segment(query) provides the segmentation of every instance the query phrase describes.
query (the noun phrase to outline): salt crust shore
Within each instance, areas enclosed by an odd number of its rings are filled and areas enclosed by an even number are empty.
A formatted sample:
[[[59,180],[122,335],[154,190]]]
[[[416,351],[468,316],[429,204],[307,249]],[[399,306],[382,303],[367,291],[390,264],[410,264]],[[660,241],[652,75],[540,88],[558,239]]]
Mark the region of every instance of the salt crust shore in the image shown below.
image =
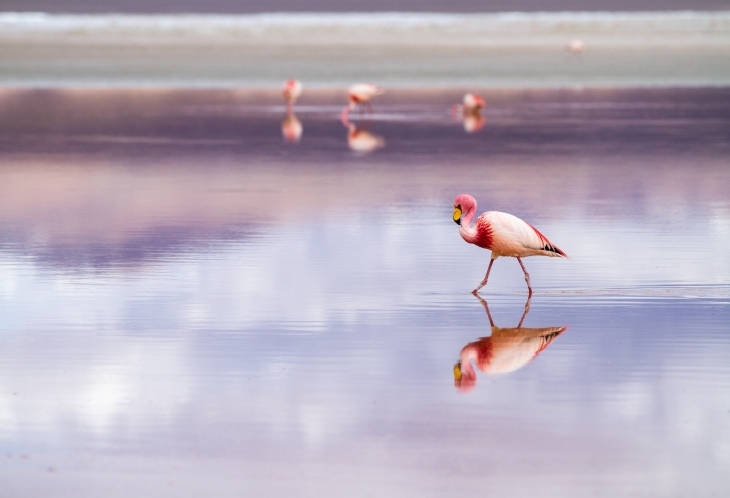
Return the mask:
[[[517,13],[468,15],[460,14],[270,14],[233,16],[211,15],[59,15],[19,13],[0,13],[0,86],[39,87],[95,86],[136,87],[278,87],[283,79],[296,76],[308,87],[341,87],[362,79],[399,87],[477,86],[489,88],[679,86],[725,86],[730,84],[730,12],[677,12],[669,13]],[[586,42],[586,51],[577,55],[567,52],[566,43],[577,38]]]

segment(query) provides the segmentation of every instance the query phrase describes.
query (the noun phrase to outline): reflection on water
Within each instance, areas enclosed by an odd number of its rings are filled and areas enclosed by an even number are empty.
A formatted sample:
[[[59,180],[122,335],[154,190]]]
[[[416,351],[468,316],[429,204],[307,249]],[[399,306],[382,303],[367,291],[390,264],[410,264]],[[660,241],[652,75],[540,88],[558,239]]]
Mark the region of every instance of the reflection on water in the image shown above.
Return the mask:
[[[282,133],[283,136],[286,141],[292,143],[298,143],[300,140],[303,132],[303,128],[302,124],[293,112],[287,115],[281,125]]]
[[[0,491],[1,496],[108,497],[221,496],[452,496],[483,496],[485,489],[498,496],[725,496],[730,488],[730,337],[730,202],[730,99],[723,89],[674,90],[489,92],[490,132],[467,136],[446,111],[464,92],[389,92],[380,98],[371,126],[388,141],[376,154],[353,154],[345,145],[339,116],[344,92],[306,92],[295,109],[308,134],[295,148],[281,142],[281,92],[63,91],[0,92]],[[572,262],[557,269],[548,259],[531,260],[530,273],[540,283],[517,330],[492,328],[489,372],[511,370],[508,375],[480,375],[479,388],[462,397],[447,374],[465,343],[482,348],[485,308],[468,293],[487,266],[489,255],[461,241],[450,218],[455,194],[467,191],[491,207],[531,221],[570,250]],[[487,291],[490,323],[514,325],[524,312],[524,282],[519,264],[494,265]],[[571,325],[539,359],[520,369],[551,336],[546,323]]]
[[[385,146],[385,141],[383,137],[374,134],[370,132],[365,128],[360,128],[354,123],[350,122],[348,125],[347,142],[350,149],[356,152],[365,153],[369,153]]]
[[[529,312],[531,297],[528,297],[522,317],[516,327],[508,328],[497,327],[494,323],[487,302],[475,293],[476,298],[481,302],[487,314],[491,329],[491,336],[482,338],[463,347],[459,355],[459,361],[454,367],[454,375],[455,385],[461,392],[467,392],[473,389],[477,381],[476,374],[472,366],[472,360],[476,365],[478,369],[487,374],[500,374],[512,372],[523,367],[551,344],[553,340],[566,330],[567,326],[531,328],[521,326]]]

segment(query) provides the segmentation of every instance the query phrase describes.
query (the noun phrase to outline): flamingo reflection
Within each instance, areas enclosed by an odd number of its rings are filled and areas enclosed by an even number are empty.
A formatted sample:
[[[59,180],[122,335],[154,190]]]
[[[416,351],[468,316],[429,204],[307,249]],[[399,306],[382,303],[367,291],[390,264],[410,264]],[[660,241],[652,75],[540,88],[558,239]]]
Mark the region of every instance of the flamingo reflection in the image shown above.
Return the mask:
[[[462,104],[457,104],[451,107],[451,112],[452,116],[463,121],[464,128],[467,133],[473,133],[482,129],[486,121],[481,112],[486,106],[486,102],[483,97],[476,94],[468,93],[464,95]]]
[[[303,131],[303,126],[294,113],[288,113],[281,126],[282,135],[287,142],[296,143],[300,141]]]
[[[530,297],[526,303],[524,312],[517,327],[511,328],[502,328],[495,326],[486,301],[476,294],[474,296],[480,301],[486,311],[491,327],[491,336],[482,338],[463,347],[459,355],[459,360],[454,366],[454,377],[455,385],[461,392],[469,392],[476,384],[476,374],[471,362],[475,363],[477,368],[483,372],[490,375],[506,373],[515,371],[523,367],[551,344],[553,340],[566,330],[568,326],[533,328],[521,327],[530,309]]]
[[[359,129],[355,123],[350,122],[346,125],[348,129],[347,140],[349,148],[355,152],[368,153],[385,146],[385,141],[383,137],[371,133],[363,128]]]

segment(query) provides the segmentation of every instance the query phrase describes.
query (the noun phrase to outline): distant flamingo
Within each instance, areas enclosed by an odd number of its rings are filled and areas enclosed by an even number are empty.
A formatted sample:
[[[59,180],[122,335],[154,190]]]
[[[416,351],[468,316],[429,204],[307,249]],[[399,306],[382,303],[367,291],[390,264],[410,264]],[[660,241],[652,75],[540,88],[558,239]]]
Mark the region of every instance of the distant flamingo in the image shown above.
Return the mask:
[[[476,383],[476,374],[471,362],[475,363],[477,368],[483,372],[492,375],[513,372],[525,366],[554,341],[561,334],[569,327],[565,326],[534,328],[526,328],[521,326],[529,310],[530,299],[528,298],[523,315],[517,327],[511,328],[502,328],[495,326],[486,301],[477,295],[487,314],[491,329],[491,336],[482,338],[465,346],[459,354],[459,360],[454,366],[454,376],[455,386],[463,392],[471,391]]]
[[[288,113],[285,119],[282,123],[281,128],[284,139],[289,142],[294,143],[299,142],[301,138],[303,130],[303,126],[296,116],[296,115],[292,113]]]
[[[295,79],[291,79],[286,81],[282,89],[282,93],[285,99],[287,107],[287,113],[291,113],[293,105],[303,92],[303,87],[300,81]]]
[[[566,48],[568,51],[574,54],[580,54],[585,50],[586,46],[585,42],[579,39],[574,39],[567,43]]]
[[[354,123],[349,123],[348,128],[348,134],[347,138],[350,149],[356,152],[368,153],[385,146],[385,142],[383,138],[373,134],[366,130],[358,129]]]
[[[348,96],[349,104],[343,110],[341,114],[341,120],[346,127],[349,125],[349,112],[351,111],[360,105],[364,105],[368,110],[373,111],[370,105],[370,101],[373,97],[385,93],[382,88],[372,84],[366,83],[359,83],[350,87],[348,91]]]
[[[494,260],[501,256],[516,257],[524,273],[530,297],[532,293],[529,276],[520,258],[537,255],[555,257],[568,257],[565,253],[558,248],[533,226],[510,214],[494,211],[485,212],[477,218],[474,227],[470,227],[471,222],[476,213],[477,205],[476,201],[471,195],[461,194],[454,200],[453,220],[460,225],[460,235],[467,242],[492,251],[491,258],[486,274],[483,280],[473,292],[477,292],[486,285]]]
[[[471,93],[468,93],[464,95],[462,104],[457,104],[452,107],[452,114],[458,115],[477,114],[486,107],[486,101],[479,95]]]
[[[485,120],[480,111],[486,107],[486,101],[480,96],[476,94],[468,93],[463,96],[463,103],[452,106],[451,110],[451,114],[456,118],[463,120],[464,128],[467,133],[473,133],[480,130],[484,126]]]

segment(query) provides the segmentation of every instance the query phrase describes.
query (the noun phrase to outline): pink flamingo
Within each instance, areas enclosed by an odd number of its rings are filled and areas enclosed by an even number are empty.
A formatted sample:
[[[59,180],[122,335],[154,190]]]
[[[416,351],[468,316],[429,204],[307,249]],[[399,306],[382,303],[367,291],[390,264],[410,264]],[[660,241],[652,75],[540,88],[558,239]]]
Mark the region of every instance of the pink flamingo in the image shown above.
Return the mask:
[[[360,105],[364,105],[368,110],[372,112],[370,101],[374,96],[383,94],[384,90],[380,87],[369,83],[359,83],[349,87],[348,94],[349,104],[343,110],[341,114],[341,121],[347,128],[349,124],[349,112]]]
[[[467,242],[492,251],[490,262],[485,277],[473,293],[477,293],[480,289],[486,285],[494,261],[500,256],[516,257],[524,273],[528,288],[528,295],[532,296],[532,289],[530,285],[530,278],[520,258],[531,256],[568,257],[565,253],[551,242],[533,226],[510,214],[494,211],[485,212],[476,219],[474,227],[470,226],[477,209],[477,202],[471,195],[461,194],[454,200],[453,220],[460,225],[459,232],[463,239]]]
[[[529,310],[530,299],[528,298],[523,315],[517,327],[511,328],[502,328],[495,326],[486,301],[477,295],[477,297],[485,309],[490,323],[491,331],[491,336],[482,338],[468,344],[461,350],[458,361],[454,366],[454,379],[455,385],[461,392],[467,392],[474,388],[476,381],[476,374],[471,362],[474,361],[478,369],[487,374],[501,374],[515,371],[525,366],[552,343],[556,338],[566,330],[569,326],[534,328],[523,328],[522,324]]]
[[[579,39],[574,39],[566,44],[566,49],[573,54],[579,54],[584,51],[586,47],[586,43]]]
[[[452,106],[451,111],[452,116],[463,120],[464,127],[467,133],[473,133],[480,130],[484,126],[485,120],[480,111],[486,107],[486,101],[480,96],[476,94],[468,93],[463,96],[463,103]]]
[[[285,99],[287,107],[287,112],[289,115],[292,111],[292,108],[297,99],[300,97],[303,92],[303,86],[299,80],[293,79],[288,79],[284,84],[282,88],[282,93]]]
[[[452,114],[464,116],[471,114],[479,114],[486,106],[486,101],[479,95],[471,93],[468,93],[464,95],[462,104],[457,104],[452,107]]]

